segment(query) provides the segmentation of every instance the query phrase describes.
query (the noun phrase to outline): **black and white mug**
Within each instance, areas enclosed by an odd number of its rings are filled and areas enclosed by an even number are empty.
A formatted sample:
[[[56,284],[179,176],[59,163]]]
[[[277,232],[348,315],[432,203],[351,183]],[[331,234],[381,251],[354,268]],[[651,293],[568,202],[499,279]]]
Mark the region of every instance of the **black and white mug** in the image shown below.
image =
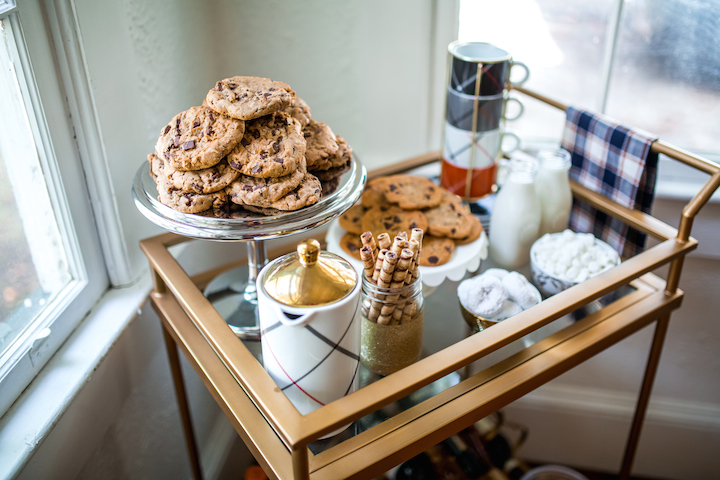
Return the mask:
[[[529,69],[524,63],[514,60],[509,52],[489,43],[481,42],[453,42],[448,47],[451,58],[448,87],[457,92],[475,96],[493,96],[503,93],[509,84],[520,86],[529,78]],[[516,66],[525,72],[521,78],[511,82],[510,76],[511,72]]]
[[[521,101],[512,94],[504,93],[492,96],[478,97],[458,92],[448,87],[447,95],[446,116],[447,122],[457,128],[469,131],[483,132],[498,129],[503,121],[515,120],[523,114],[524,107]],[[475,116],[475,125],[473,125],[473,116]]]

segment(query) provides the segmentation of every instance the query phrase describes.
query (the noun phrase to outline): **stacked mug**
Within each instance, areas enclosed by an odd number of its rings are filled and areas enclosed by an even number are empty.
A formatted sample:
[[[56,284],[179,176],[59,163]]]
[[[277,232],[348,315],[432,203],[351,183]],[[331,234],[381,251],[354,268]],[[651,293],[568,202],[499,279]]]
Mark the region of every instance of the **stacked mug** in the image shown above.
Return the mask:
[[[443,147],[441,181],[443,187],[467,200],[477,199],[494,192],[498,164],[503,154],[519,148],[519,137],[513,132],[505,129],[505,120],[516,120],[523,112],[523,104],[509,93],[510,73],[515,66],[524,70],[522,78],[511,83],[517,87],[527,80],[530,71],[522,62],[514,61],[508,52],[489,43],[476,42],[466,43],[453,42],[449,46],[446,111],[443,132]],[[515,113],[510,117],[506,112],[509,103],[516,104]],[[512,137],[511,143],[505,140]]]

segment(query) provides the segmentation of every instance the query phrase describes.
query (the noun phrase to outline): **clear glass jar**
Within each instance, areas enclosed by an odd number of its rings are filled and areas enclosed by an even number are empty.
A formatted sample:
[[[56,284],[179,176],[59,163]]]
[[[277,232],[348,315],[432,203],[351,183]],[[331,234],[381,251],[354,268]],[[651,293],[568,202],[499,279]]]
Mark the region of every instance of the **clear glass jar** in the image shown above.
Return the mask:
[[[421,278],[417,278],[410,284],[398,289],[383,288],[375,285],[363,275],[361,301],[361,361],[369,371],[382,375],[389,375],[413,363],[419,359],[422,350],[424,307]]]
[[[572,205],[572,193],[569,182],[569,171],[571,164],[571,157],[569,152],[563,149],[543,150],[538,153],[539,171],[536,181],[536,190],[541,206],[541,219],[540,236],[549,233],[560,232],[567,229]]]
[[[510,161],[508,177],[497,195],[492,209],[489,236],[489,252],[495,263],[504,268],[515,268],[529,263],[529,253],[532,245],[539,237],[541,217],[541,210],[535,189],[535,181],[538,171],[538,162],[534,159],[516,158]]]

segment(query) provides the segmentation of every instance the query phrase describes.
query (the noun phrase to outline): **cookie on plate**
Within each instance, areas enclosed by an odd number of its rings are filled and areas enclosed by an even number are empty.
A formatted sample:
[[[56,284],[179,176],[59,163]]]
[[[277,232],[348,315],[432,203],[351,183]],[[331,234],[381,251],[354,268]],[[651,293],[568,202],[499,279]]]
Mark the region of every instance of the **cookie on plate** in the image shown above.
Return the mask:
[[[241,205],[248,204],[263,207],[270,207],[272,203],[278,200],[298,187],[304,178],[306,173],[305,160],[303,158],[299,167],[296,171],[281,177],[275,177],[261,178],[244,175],[238,173],[239,177],[227,187],[226,192],[230,197],[231,201]]]
[[[424,211],[428,222],[428,234],[440,237],[447,237],[455,239],[462,239],[470,235],[472,228],[472,220],[470,219],[473,215],[467,211],[459,199],[451,193],[443,191],[442,196],[442,200],[439,205]]]
[[[360,250],[362,246],[359,236],[355,234],[351,233],[345,233],[340,240],[340,245],[342,249],[354,258],[361,260],[360,254]]]
[[[367,210],[362,220],[362,232],[371,231],[375,237],[382,233],[388,233],[392,238],[402,231],[410,232],[413,228],[419,228],[427,232],[428,224],[425,215],[422,211],[416,210],[406,210],[394,205],[387,204],[374,207]]]
[[[482,225],[479,219],[475,215],[471,214],[468,217],[471,224],[471,229],[470,234],[466,237],[459,239],[455,239],[455,245],[464,245],[472,242],[478,239],[482,233],[483,229]]]
[[[181,171],[174,168],[169,162],[165,162],[163,170],[163,174],[167,177],[173,188],[190,193],[211,193],[221,190],[225,188],[238,178],[240,173],[228,165],[227,161],[224,159],[219,163],[211,167],[205,169],[190,171]]]
[[[207,107],[193,107],[178,114],[161,130],[161,134],[155,146],[155,152],[162,160],[171,164],[175,169],[183,171],[198,170],[214,166],[220,162],[242,139],[245,125],[242,121],[222,115]]]
[[[319,180],[311,174],[306,173],[301,183],[296,189],[277,200],[260,206],[248,204],[243,204],[243,208],[248,210],[266,215],[277,215],[284,212],[293,211],[317,203],[321,196],[321,185]]]
[[[310,108],[306,102],[299,97],[295,96],[291,105],[283,110],[298,121],[304,129],[308,125],[311,119],[311,112]]]
[[[329,171],[333,169],[340,168],[350,163],[352,155],[352,149],[341,136],[336,136],[336,140],[338,147],[338,149],[336,153],[327,157],[326,159],[316,162],[312,170],[314,172]]]
[[[420,252],[419,265],[424,266],[436,266],[441,265],[449,261],[455,248],[455,244],[452,239],[439,237],[435,237],[431,235],[426,235],[423,237],[422,248]]]
[[[362,234],[364,231],[362,228],[362,219],[367,209],[367,208],[360,204],[356,204],[350,208],[339,217],[339,225],[348,232],[358,235]]]
[[[307,145],[305,154],[307,161],[308,170],[326,170],[333,166],[331,158],[338,152],[339,147],[335,136],[331,129],[324,123],[315,121],[311,119],[308,125],[303,129],[302,133],[306,141]]]
[[[299,122],[284,112],[277,112],[270,115],[246,122],[246,128],[244,136],[228,156],[228,163],[235,169],[245,175],[261,178],[285,176],[296,171],[305,154],[306,144],[302,135]]]
[[[157,177],[164,174],[164,162],[154,153],[152,153],[147,156],[147,159],[150,165],[150,174],[153,179],[157,182]]]
[[[328,196],[332,194],[336,191],[339,186],[340,182],[340,177],[335,177],[328,180],[321,181],[321,185],[322,189],[321,196],[323,198]]]
[[[215,86],[209,91],[206,97],[206,103],[214,110],[225,115],[241,120],[250,120],[268,115],[279,110],[289,107],[292,103],[295,93],[287,84],[266,78],[247,76],[234,76],[217,82]]]
[[[385,197],[388,202],[397,204],[402,208],[411,210],[416,209],[430,208],[438,205],[442,199],[441,188],[427,178],[408,175],[393,175],[386,178],[385,188],[383,191]]]
[[[203,212],[212,208],[223,208],[227,206],[228,200],[227,194],[223,191],[215,192],[207,194],[201,194],[189,193],[173,188],[168,179],[163,175],[157,176],[157,188],[159,195],[158,199],[162,203],[177,211],[184,213],[198,213]]]
[[[367,182],[361,198],[362,205],[368,208],[388,204],[383,192],[385,188],[386,177],[377,177]]]

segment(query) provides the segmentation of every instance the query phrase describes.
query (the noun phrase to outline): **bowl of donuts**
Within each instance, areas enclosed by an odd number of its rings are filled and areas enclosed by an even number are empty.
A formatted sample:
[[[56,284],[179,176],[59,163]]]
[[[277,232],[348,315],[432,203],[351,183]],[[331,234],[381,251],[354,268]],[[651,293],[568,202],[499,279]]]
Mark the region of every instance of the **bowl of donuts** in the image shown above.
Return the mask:
[[[457,289],[461,312],[464,319],[472,329],[481,331],[501,321],[511,317],[539,303],[542,298],[537,288],[528,281],[526,277],[518,272],[495,268],[491,268],[479,275],[464,280],[459,284]]]
[[[531,248],[530,255],[533,282],[546,297],[554,295],[585,281],[606,271],[620,263],[620,258],[617,252],[611,246],[595,237],[590,233],[576,233],[568,229],[562,232],[547,234],[536,241]]]

